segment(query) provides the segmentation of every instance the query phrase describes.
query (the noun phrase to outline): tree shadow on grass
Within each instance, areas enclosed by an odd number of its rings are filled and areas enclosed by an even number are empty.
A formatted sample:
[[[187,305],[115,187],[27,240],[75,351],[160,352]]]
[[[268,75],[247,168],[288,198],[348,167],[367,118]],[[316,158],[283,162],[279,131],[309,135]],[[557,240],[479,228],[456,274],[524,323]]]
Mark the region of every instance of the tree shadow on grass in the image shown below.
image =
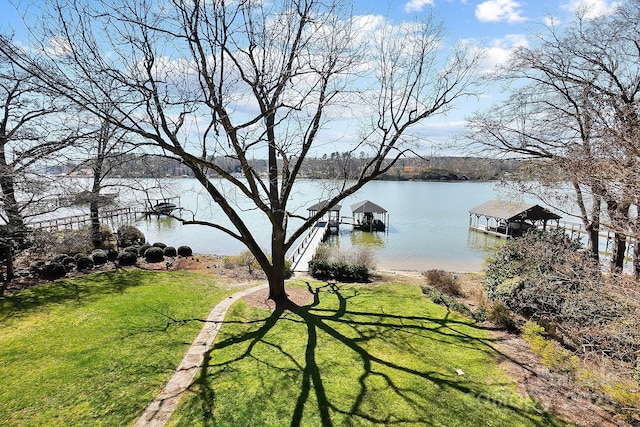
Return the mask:
[[[349,309],[349,299],[356,297],[357,291],[348,297],[337,285],[328,285],[308,290],[314,294],[314,302],[305,306],[298,306],[288,300],[278,302],[276,309],[257,330],[224,339],[216,344],[211,351],[219,350],[243,343],[247,347],[231,360],[206,364],[197,382],[203,425],[215,425],[214,406],[216,401],[215,382],[226,370],[235,369],[234,364],[248,357],[261,358],[254,350],[258,344],[267,345],[292,364],[298,375],[299,389],[288,422],[291,426],[305,425],[305,413],[315,412],[322,426],[332,426],[338,423],[380,425],[433,425],[438,415],[432,413],[434,405],[446,413],[450,401],[434,402],[441,396],[459,396],[470,401],[450,408],[465,420],[467,405],[490,405],[500,407],[502,412],[535,425],[564,425],[564,423],[545,413],[533,404],[527,404],[508,396],[500,397],[486,391],[486,381],[475,381],[436,369],[431,370],[393,360],[393,356],[372,349],[369,344],[377,340],[385,340],[385,345],[404,346],[403,351],[421,354],[410,342],[415,338],[469,348],[495,356],[497,352],[489,340],[466,333],[462,329],[475,327],[468,323],[451,317],[447,314],[444,318],[409,316],[379,312],[358,311]],[[353,390],[349,398],[336,399],[323,373],[323,369],[328,369],[326,358],[319,357],[321,337],[327,336],[344,347],[340,357],[349,353],[356,355],[362,371],[353,382]],[[304,362],[297,362],[295,356],[266,336],[285,312],[290,312],[286,320],[303,324],[306,329],[306,343],[304,351]],[[390,410],[370,411],[371,402],[382,389],[370,385],[376,381],[384,386],[384,393],[392,398],[385,403],[390,407],[398,402],[410,409],[402,413]],[[337,297],[337,308],[319,308],[321,292]],[[265,369],[285,369],[267,363]],[[433,390],[422,390],[422,385]],[[406,378],[412,379],[407,386]],[[398,339],[407,336],[405,341]]]

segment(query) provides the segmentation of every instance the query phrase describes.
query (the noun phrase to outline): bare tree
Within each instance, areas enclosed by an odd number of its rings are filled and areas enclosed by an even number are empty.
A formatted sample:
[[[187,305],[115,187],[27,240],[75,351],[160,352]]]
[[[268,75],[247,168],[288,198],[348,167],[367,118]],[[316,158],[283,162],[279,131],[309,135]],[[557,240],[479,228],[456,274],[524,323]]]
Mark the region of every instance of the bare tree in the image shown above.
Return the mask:
[[[271,299],[284,298],[285,252],[325,213],[322,209],[294,230],[288,230],[288,202],[308,156],[324,144],[337,144],[332,127],[350,126],[342,132],[348,153],[366,152],[368,156],[354,182],[339,181],[333,189],[327,209],[390,168],[400,158],[417,146],[419,135],[412,128],[431,116],[448,111],[457,99],[471,94],[480,52],[469,47],[445,47],[442,27],[432,18],[396,28],[378,17],[354,16],[342,1],[295,0],[226,2],[222,1],[165,2],[162,7],[142,1],[47,1],[48,19],[42,19],[43,32],[39,33],[40,47],[27,54],[2,41],[0,49],[43,82],[77,103],[188,166],[213,202],[217,203],[234,227],[194,219],[185,223],[208,225],[244,242],[268,277]],[[262,249],[234,200],[208,178],[212,172],[222,178],[268,218],[271,230],[270,248]],[[241,164],[242,179],[218,166],[211,158],[224,156],[232,158]],[[250,159],[263,156],[268,160],[268,171],[265,177],[253,168]],[[112,115],[100,107],[106,98],[118,109]],[[353,119],[347,124],[339,119],[347,116]],[[105,88],[102,81],[118,82]]]
[[[61,103],[61,99],[43,85],[29,73],[16,66],[4,53],[0,53],[0,187],[2,199],[2,215],[7,227],[6,233],[13,239],[19,241],[24,240],[25,219],[33,213],[35,205],[42,206],[42,200],[49,193],[43,189],[49,184],[41,169],[46,162],[52,159],[52,155],[74,141],[78,131],[60,120],[60,113],[66,110],[70,105]],[[11,44],[11,39],[5,39],[6,44]]]
[[[564,173],[560,177],[572,183],[581,218],[589,234],[592,253],[597,257],[603,207],[608,215],[607,227],[614,230],[615,236],[611,269],[616,272],[622,270],[627,236],[637,237],[633,208],[637,207],[638,181],[637,97],[640,86],[638,19],[640,15],[640,3],[631,2],[620,7],[610,15],[592,19],[579,15],[573,23],[562,29],[552,25],[539,35],[538,44],[533,48],[520,48],[514,51],[509,64],[497,75],[512,84],[512,94],[507,100],[489,111],[475,115],[470,122],[474,139],[488,147],[511,155],[547,159]]]

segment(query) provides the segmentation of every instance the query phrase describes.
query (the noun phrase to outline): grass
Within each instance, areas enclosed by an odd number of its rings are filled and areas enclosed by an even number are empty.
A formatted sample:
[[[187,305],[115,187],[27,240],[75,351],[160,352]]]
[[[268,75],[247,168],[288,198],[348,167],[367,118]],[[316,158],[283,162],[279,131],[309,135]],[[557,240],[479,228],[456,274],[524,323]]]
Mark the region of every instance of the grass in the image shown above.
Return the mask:
[[[272,312],[248,306],[241,300],[229,310],[225,323],[190,394],[185,397],[170,422],[170,426],[396,426],[560,426],[566,423],[539,409],[537,403],[517,393],[515,384],[500,372],[496,364],[498,355],[487,332],[466,319],[430,302],[421,292],[419,285],[398,283],[379,285],[327,285],[298,283],[313,290],[317,297],[311,305]]]
[[[202,325],[202,321],[216,303],[232,292],[217,285],[211,275],[181,272],[152,272],[136,270],[118,270],[76,278],[37,287],[0,298],[0,426],[108,426],[131,425],[151,401],[173,372]]]

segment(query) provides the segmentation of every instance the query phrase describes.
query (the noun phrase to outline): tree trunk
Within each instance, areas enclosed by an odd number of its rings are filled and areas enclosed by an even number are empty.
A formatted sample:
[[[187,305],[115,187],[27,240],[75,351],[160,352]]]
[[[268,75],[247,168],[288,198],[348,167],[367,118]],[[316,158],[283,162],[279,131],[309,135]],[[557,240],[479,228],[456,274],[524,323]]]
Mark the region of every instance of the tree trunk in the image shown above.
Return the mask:
[[[285,263],[286,259],[284,247],[285,235],[285,231],[279,228],[274,227],[272,238],[271,252],[272,256],[272,266],[267,276],[269,285],[269,298],[277,302],[279,300],[286,299],[287,297],[284,284],[285,276]]]
[[[92,243],[95,249],[102,249],[104,245],[103,244],[102,234],[100,229],[100,225],[99,210],[97,201],[93,199],[96,195],[92,195],[92,200],[90,204],[91,235]]]
[[[90,209],[91,231],[91,235],[92,243],[95,249],[103,249],[103,243],[102,234],[100,228],[100,223],[99,208],[102,172],[102,166],[104,162],[104,155],[102,151],[102,143],[99,153],[95,162],[93,173],[93,180],[90,198]]]
[[[615,233],[614,238],[612,249],[612,255],[610,265],[610,271],[613,273],[621,273],[623,270],[624,260],[626,248],[626,236],[619,233]]]
[[[639,242],[637,238],[636,239],[633,245],[633,269],[635,280],[640,279],[640,240]]]
[[[592,222],[587,225],[586,230],[588,234],[589,243],[590,251],[592,256],[595,260],[599,260],[599,227]]]
[[[25,224],[21,214],[19,206],[15,197],[15,187],[13,175],[5,164],[0,167],[0,188],[2,192],[3,203],[3,207],[7,217],[7,229],[8,237],[20,244],[24,243],[24,238]],[[1,162],[5,159],[0,159]]]

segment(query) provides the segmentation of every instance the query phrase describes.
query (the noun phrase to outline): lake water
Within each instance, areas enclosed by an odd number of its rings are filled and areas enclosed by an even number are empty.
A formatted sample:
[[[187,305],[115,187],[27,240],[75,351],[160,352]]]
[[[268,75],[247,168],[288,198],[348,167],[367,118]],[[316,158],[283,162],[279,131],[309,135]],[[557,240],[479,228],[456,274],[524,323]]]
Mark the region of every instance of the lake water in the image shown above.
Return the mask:
[[[343,225],[338,235],[332,237],[330,241],[343,249],[358,245],[367,245],[373,249],[378,268],[422,271],[435,268],[461,272],[480,270],[485,259],[500,244],[501,240],[468,230],[469,220],[468,210],[490,199],[502,197],[495,183],[461,182],[416,182],[374,181],[369,183],[355,195],[348,198],[342,202],[341,216],[351,216],[350,204],[367,199],[383,207],[388,211],[390,227],[386,232],[370,233],[351,231],[351,226]],[[193,225],[184,226],[173,218],[152,218],[137,221],[136,226],[142,230],[150,242],[161,241],[174,246],[190,245],[196,253],[219,254],[234,254],[245,250],[243,244],[222,232],[205,226]],[[179,194],[183,217],[188,217],[193,211],[198,219],[211,220],[229,224],[217,206],[211,206],[207,197],[198,194],[200,185],[193,179],[178,179],[166,184],[173,194]],[[306,208],[322,199],[326,198],[327,184],[319,181],[301,181],[297,185],[289,206],[298,214],[307,216]],[[270,228],[261,213],[250,209],[250,205],[237,197],[238,203],[246,208],[243,214],[251,225],[253,234],[258,242],[267,247],[270,240]],[[291,219],[292,226],[300,222]]]

